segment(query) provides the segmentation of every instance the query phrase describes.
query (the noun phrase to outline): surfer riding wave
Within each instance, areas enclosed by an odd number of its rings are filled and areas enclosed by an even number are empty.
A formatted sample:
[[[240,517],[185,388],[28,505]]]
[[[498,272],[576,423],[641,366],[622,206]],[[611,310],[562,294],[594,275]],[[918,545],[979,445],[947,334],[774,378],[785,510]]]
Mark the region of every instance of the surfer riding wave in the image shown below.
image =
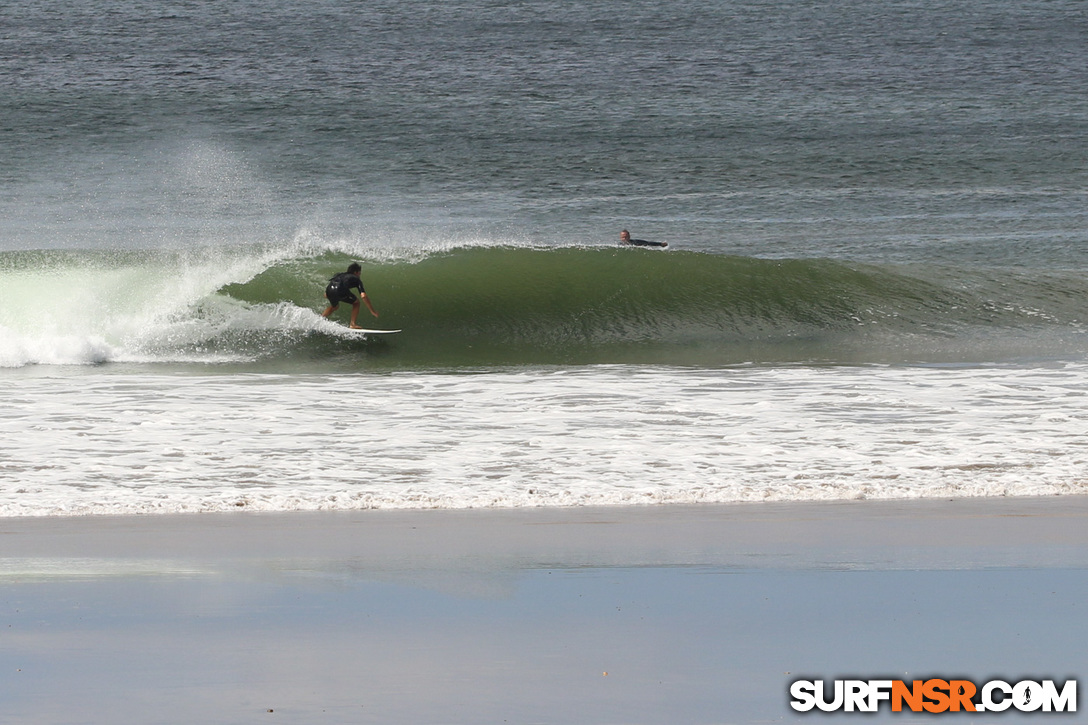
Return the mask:
[[[380,316],[373,306],[365,291],[360,277],[361,267],[358,263],[353,262],[348,267],[346,272],[336,274],[330,280],[325,291],[325,296],[330,304],[321,315],[327,319],[333,312],[337,310],[341,302],[347,302],[353,305],[349,325],[351,329],[363,329],[357,323],[357,319],[360,309],[360,302],[365,303],[372,315],[376,318]],[[358,289],[358,298],[351,290]]]

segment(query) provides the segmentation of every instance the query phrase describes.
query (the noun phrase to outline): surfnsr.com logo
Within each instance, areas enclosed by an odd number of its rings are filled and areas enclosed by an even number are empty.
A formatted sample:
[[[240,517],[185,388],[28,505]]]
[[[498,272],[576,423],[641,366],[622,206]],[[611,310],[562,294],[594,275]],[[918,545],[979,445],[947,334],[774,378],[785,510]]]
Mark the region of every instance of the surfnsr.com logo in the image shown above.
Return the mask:
[[[892,712],[908,711],[933,713],[956,712],[1001,712],[1011,709],[1022,712],[1068,713],[1077,712],[1077,680],[1070,679],[1059,685],[1053,680],[1023,680],[1012,684],[1000,679],[978,684],[968,680],[932,678],[908,682],[888,679],[844,679],[826,683],[822,680],[795,680],[790,687],[790,705],[796,711],[851,712],[868,713],[877,712],[885,702]]]

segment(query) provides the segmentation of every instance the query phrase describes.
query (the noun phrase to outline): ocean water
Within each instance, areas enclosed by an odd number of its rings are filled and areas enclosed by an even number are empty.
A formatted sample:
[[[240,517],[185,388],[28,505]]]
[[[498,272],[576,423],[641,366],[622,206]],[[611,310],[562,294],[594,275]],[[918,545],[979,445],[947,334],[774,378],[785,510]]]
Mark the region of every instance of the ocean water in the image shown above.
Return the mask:
[[[728,1],[347,2],[64,0],[12,4],[0,26],[0,516],[235,510],[511,506],[1087,494],[1088,372],[1088,8],[1076,1]],[[359,322],[403,333],[367,338],[345,331],[346,310],[322,320],[324,283],[355,260],[380,317]],[[620,248],[619,230],[670,244],[668,250]]]

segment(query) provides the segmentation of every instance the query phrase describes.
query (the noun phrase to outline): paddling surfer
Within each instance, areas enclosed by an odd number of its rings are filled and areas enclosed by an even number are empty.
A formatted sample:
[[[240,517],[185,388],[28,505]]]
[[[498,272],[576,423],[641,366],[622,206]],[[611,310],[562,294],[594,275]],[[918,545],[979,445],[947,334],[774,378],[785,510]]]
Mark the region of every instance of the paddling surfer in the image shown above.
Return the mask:
[[[349,302],[352,306],[350,321],[350,329],[363,329],[357,323],[357,319],[360,309],[360,301],[365,304],[375,319],[379,316],[365,292],[360,276],[361,266],[354,262],[349,265],[346,272],[336,274],[330,280],[324,295],[330,304],[321,315],[327,319],[338,307],[341,302]],[[358,289],[358,298],[351,290]]]
[[[632,239],[628,230],[625,229],[621,231],[620,240],[622,245],[631,246],[658,247],[664,248],[668,246],[668,242],[658,242],[639,239]]]

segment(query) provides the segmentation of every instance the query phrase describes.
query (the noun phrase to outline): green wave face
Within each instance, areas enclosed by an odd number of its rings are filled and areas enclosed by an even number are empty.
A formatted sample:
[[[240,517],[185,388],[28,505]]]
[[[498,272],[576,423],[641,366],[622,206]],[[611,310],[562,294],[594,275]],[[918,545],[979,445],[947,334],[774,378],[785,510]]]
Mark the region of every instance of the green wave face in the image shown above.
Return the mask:
[[[897,269],[824,260],[772,260],[696,253],[606,248],[537,249],[495,247],[462,249],[430,255],[418,260],[365,264],[362,278],[381,317],[377,322],[361,311],[361,324],[405,330],[399,337],[370,348],[370,359],[408,365],[575,364],[595,363],[730,364],[743,362],[952,360],[1040,351],[1041,338],[1062,349],[1080,346],[1080,297],[1087,290],[1077,279],[1022,277],[1012,274],[963,276],[950,271]],[[325,281],[349,261],[335,254],[276,263],[246,283],[223,286],[221,294],[250,305],[288,304],[320,311]],[[337,357],[342,351],[325,339],[312,350]],[[346,307],[334,318],[346,323]]]

